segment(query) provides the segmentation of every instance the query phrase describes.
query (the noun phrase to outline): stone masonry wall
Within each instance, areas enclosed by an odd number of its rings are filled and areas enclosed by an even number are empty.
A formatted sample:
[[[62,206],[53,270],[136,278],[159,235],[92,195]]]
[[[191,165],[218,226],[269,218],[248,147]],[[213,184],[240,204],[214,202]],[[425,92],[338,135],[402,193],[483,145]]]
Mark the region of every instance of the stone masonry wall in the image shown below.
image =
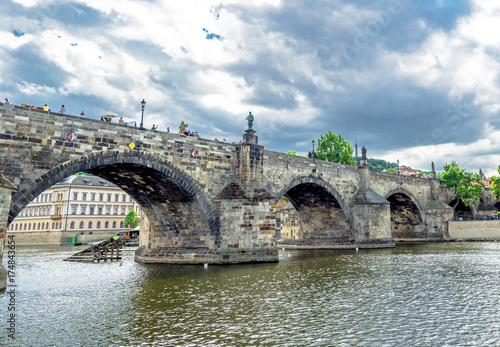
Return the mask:
[[[449,236],[453,239],[491,239],[500,240],[500,220],[483,220],[479,221],[455,221],[449,222]]]
[[[235,145],[188,137],[184,137],[174,133],[155,132],[96,120],[32,110],[11,105],[2,105],[0,109],[0,155],[3,160],[3,174],[19,187],[19,192],[13,195],[13,201],[18,212],[30,201],[44,190],[81,167],[75,164],[93,156],[102,157],[108,156],[113,157],[121,153],[144,153],[145,161],[153,162],[159,160],[165,160],[171,169],[177,168],[180,172],[178,182],[189,177],[201,188],[198,194],[204,194],[208,200],[219,191],[235,174],[234,163]],[[67,139],[67,135],[74,131],[78,138],[72,142]],[[137,146],[133,150],[127,146],[132,142]],[[11,215],[10,220],[16,217]]]

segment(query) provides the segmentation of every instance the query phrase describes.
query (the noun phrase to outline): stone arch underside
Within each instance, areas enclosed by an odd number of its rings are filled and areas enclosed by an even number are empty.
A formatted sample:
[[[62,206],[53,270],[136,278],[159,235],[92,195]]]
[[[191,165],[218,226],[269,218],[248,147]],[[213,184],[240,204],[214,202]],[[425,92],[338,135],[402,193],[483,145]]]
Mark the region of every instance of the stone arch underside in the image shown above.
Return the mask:
[[[454,209],[454,211],[455,219],[462,220],[473,220],[474,218],[474,214],[470,206],[466,206],[463,202],[462,199],[453,199],[448,205],[452,207],[452,208],[456,205],[457,205]]]
[[[421,213],[416,203],[404,192],[396,192],[390,194],[386,199],[390,204],[391,226],[391,232],[393,240],[416,239],[428,238],[428,231]]]
[[[354,239],[350,224],[340,203],[336,197],[324,187],[315,183],[307,182],[297,184],[284,193],[289,202],[282,210],[281,217],[282,222],[281,231],[281,237],[284,241],[289,240],[298,243],[320,243],[324,242],[331,243],[342,243]]]
[[[85,157],[71,163],[65,163],[53,169],[28,185],[31,189],[26,188],[13,195],[9,222],[31,201],[46,189],[68,176],[78,172],[85,172],[90,173],[114,183],[132,197],[140,206],[149,221],[150,231],[155,245],[163,247],[198,248],[205,248],[214,249],[218,243],[218,231],[213,203],[205,197],[199,185],[188,175],[167,161],[163,160],[155,160],[146,154],[121,152],[122,153],[106,153],[89,158]]]

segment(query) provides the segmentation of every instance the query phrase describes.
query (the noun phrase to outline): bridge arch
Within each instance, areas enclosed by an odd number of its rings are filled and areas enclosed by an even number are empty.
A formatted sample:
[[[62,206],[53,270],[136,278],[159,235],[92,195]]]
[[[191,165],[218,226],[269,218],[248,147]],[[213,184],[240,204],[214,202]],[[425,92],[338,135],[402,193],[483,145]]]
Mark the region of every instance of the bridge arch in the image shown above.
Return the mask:
[[[398,188],[393,190],[392,190],[385,195],[385,199],[390,202],[391,228],[392,238],[396,240],[413,239],[421,239],[427,237],[428,231],[425,222],[425,211],[412,193],[402,188]]]
[[[342,243],[353,239],[351,226],[349,221],[348,214],[344,209],[345,204],[337,190],[326,181],[321,178],[314,176],[303,176],[294,179],[281,189],[275,197],[276,202],[280,200],[283,196],[287,198],[290,204],[285,205],[281,214],[281,237],[284,242],[306,245],[310,242],[315,244],[320,243],[329,244]]]
[[[337,201],[342,209],[344,211],[344,202],[341,196],[338,192],[330,183],[323,179],[315,176],[302,176],[294,179],[290,182],[283,188],[279,191],[275,198],[275,202],[279,201],[289,190],[299,185],[304,184],[311,184],[320,187],[333,196]]]
[[[463,202],[461,198],[454,197],[449,201],[448,205],[452,208],[457,204],[457,205],[454,209],[454,214],[455,218],[461,219],[464,220],[474,220],[475,215],[473,210],[470,206],[466,206]]]
[[[58,165],[41,176],[26,184],[24,189],[12,194],[11,208],[9,214],[9,224],[25,206],[45,190],[67,177],[78,172],[85,172],[90,173],[114,183],[130,195],[140,205],[143,212],[148,218],[150,228],[156,239],[163,239],[169,247],[204,247],[213,248],[217,244],[216,209],[212,200],[207,198],[198,182],[171,162],[165,159],[146,152],[134,150],[121,150],[97,152]]]

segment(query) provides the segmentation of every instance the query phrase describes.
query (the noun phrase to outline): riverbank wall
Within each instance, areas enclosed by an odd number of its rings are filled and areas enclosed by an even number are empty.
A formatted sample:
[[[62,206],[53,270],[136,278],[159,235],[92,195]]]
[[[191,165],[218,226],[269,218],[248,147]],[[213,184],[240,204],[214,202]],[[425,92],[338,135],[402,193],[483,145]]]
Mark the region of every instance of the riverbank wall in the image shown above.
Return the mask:
[[[448,231],[450,239],[457,239],[461,240],[474,239],[500,240],[500,220],[479,220],[475,221],[452,221],[448,222]]]
[[[63,245],[75,243],[85,243],[101,241],[110,236],[116,236],[116,232],[102,231],[85,232],[63,231],[18,231],[16,232],[7,232],[7,235],[14,235],[16,244],[18,246],[36,246]]]

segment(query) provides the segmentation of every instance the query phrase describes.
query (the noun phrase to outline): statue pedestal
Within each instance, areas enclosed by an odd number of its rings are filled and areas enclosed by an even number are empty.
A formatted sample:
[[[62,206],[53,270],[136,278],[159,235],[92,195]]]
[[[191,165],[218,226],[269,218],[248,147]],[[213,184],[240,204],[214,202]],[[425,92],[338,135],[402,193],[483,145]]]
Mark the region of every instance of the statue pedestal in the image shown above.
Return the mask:
[[[258,137],[254,134],[256,134],[256,131],[252,129],[247,129],[246,131],[245,129],[245,134],[243,136],[243,143],[248,144],[258,144]]]

